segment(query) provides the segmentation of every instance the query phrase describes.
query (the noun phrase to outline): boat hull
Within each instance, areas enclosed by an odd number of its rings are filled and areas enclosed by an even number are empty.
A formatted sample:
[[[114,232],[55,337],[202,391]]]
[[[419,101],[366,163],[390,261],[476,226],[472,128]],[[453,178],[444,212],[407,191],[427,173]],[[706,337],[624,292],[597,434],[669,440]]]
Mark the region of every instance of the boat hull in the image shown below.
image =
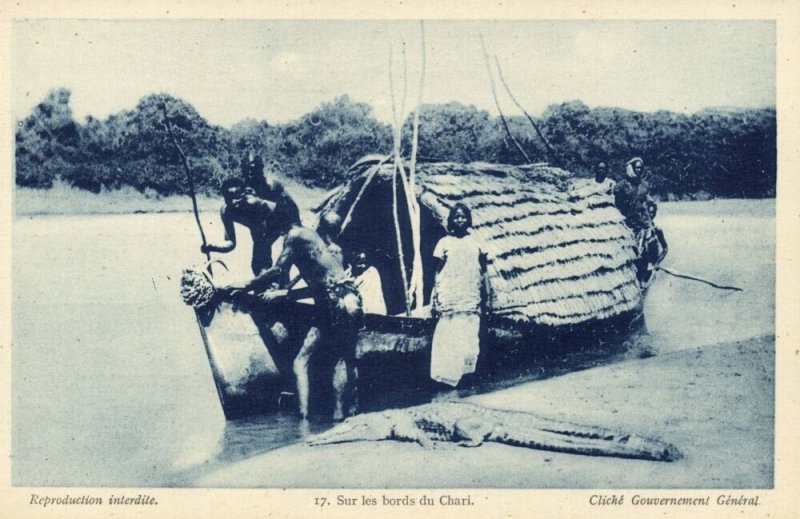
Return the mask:
[[[307,330],[316,321],[313,305],[299,303],[265,304],[253,299],[247,304],[220,303],[214,309],[196,314],[201,335],[225,417],[230,420],[274,411],[293,400],[286,393],[293,391],[291,361],[298,351]],[[414,393],[424,394],[431,385],[428,372],[435,319],[367,314],[358,336],[355,353],[359,376],[359,399],[370,408],[381,407],[382,393],[399,392],[415,401]],[[525,326],[496,317],[488,318],[478,374],[479,378],[496,376],[496,366],[524,364],[534,368],[541,354],[550,355],[577,349],[592,349],[614,355],[616,350],[607,346],[620,344],[620,339],[643,332],[644,325],[641,307],[632,311],[601,321],[594,321],[566,327]],[[330,386],[329,373],[311,372],[313,388]],[[278,346],[273,340],[274,323],[280,321],[284,342]],[[312,408],[325,409],[327,403],[312,403]],[[331,397],[323,392],[323,399]]]

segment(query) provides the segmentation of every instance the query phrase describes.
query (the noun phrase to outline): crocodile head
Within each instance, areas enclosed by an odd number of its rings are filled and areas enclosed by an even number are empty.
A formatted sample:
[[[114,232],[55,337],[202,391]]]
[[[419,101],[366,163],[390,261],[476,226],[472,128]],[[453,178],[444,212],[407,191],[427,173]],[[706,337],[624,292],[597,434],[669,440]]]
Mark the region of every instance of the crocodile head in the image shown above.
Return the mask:
[[[378,441],[392,438],[396,420],[391,412],[371,413],[353,416],[347,419],[329,430],[311,437],[306,441],[310,445],[318,445],[359,441]]]

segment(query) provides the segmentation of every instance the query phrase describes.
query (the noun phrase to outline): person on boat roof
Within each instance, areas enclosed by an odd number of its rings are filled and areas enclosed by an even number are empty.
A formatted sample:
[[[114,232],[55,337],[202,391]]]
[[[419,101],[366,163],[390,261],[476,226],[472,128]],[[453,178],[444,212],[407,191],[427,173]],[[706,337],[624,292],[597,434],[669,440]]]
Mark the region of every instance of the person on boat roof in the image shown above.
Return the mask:
[[[598,162],[595,172],[595,182],[601,185],[600,187],[604,192],[613,193],[616,184],[613,179],[609,178],[608,173],[608,168],[606,162]]]
[[[304,418],[308,416],[310,392],[308,370],[311,359],[322,365],[322,369],[332,373],[335,404],[333,416],[336,420],[342,419],[346,412],[353,412],[355,408],[355,393],[352,389],[355,381],[355,347],[363,316],[361,299],[352,279],[346,271],[338,257],[328,249],[328,245],[317,232],[284,220],[281,227],[276,229],[284,238],[283,249],[274,265],[245,284],[221,287],[217,290],[223,297],[236,298],[237,293],[253,291],[261,294],[261,299],[268,302],[289,298],[295,300],[313,296],[316,319],[307,334],[300,350],[293,362],[300,413]],[[293,264],[308,287],[290,292],[288,283],[284,282]],[[266,290],[274,283],[278,283],[278,287]]]
[[[437,243],[433,255],[436,260],[436,273],[433,298],[433,313],[438,319],[433,337],[431,356],[431,379],[455,387],[464,376],[475,372],[480,350],[481,311],[487,294],[485,288],[486,256],[479,243],[470,232],[472,225],[472,216],[468,206],[457,202],[450,211],[448,218],[448,234]]]
[[[639,157],[635,157],[626,163],[626,176],[622,181],[618,182],[614,188],[615,204],[624,217],[627,225],[636,234],[651,226],[650,218],[647,206],[647,201],[649,197],[649,185],[645,179],[646,172],[643,160]]]

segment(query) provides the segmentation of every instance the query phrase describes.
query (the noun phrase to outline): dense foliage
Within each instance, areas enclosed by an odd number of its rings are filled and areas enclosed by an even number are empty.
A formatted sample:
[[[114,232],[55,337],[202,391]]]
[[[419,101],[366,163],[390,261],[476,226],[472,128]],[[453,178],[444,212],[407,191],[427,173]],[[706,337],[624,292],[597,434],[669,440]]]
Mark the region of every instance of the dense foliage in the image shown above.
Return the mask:
[[[51,91],[29,116],[18,122],[16,130],[16,183],[22,186],[49,188],[57,177],[76,187],[96,192],[128,185],[147,193],[168,194],[187,192],[188,182],[178,153],[164,126],[164,110],[195,175],[198,189],[211,192],[228,176],[238,174],[242,157],[251,149],[265,157],[268,169],[311,186],[330,187],[344,181],[349,166],[363,155],[391,151],[391,128],[375,119],[369,106],[341,96],[297,120],[277,125],[248,118],[228,129],[209,124],[191,105],[162,93],[146,96],[131,110],[114,114],[102,121],[89,116],[82,124],[75,121],[69,104],[70,92],[64,88]],[[766,197],[775,196],[776,172],[776,114],[774,109],[709,109],[690,115],[667,112],[643,113],[614,108],[590,108],[578,101],[549,106],[536,122],[553,151],[551,156],[525,116],[508,118],[510,131],[532,161],[547,161],[588,177],[599,162],[606,162],[615,177],[621,175],[626,161],[636,155],[644,158],[655,193],[663,198]],[[425,105],[421,111],[419,153],[422,158],[463,162],[478,161],[519,164],[526,161],[508,136],[500,119],[473,107],[454,102],[440,105]],[[403,151],[410,150],[411,118],[404,123]]]

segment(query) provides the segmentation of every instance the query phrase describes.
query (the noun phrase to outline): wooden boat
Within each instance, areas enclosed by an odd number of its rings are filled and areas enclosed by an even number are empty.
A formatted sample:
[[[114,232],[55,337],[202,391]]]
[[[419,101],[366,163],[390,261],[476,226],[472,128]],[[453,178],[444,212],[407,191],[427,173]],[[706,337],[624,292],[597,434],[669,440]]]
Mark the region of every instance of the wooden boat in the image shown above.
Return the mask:
[[[463,202],[473,211],[473,234],[480,240],[488,256],[488,274],[491,293],[487,316],[489,352],[512,351],[524,356],[547,344],[567,348],[590,337],[600,341],[614,334],[627,334],[642,313],[644,293],[636,278],[634,238],[614,204],[609,185],[574,177],[571,173],[545,164],[522,166],[487,164],[419,163],[413,188],[397,176],[394,165],[376,159],[362,161],[352,168],[349,182],[329,194],[318,209],[319,213],[336,212],[343,220],[339,243],[346,255],[363,249],[381,274],[388,315],[367,315],[358,340],[356,356],[363,364],[376,365],[374,358],[416,356],[424,367],[436,322],[417,313],[407,313],[403,278],[412,278],[414,241],[407,194],[413,190],[419,208],[418,245],[421,257],[423,306],[429,303],[433,281],[432,250],[445,233],[447,214],[454,203]],[[309,306],[301,303],[266,306],[256,299],[238,311],[226,302],[198,314],[198,319],[226,418],[233,418],[273,408],[280,391],[276,366],[264,346],[273,314],[294,316],[288,320],[307,326],[314,318]]]

